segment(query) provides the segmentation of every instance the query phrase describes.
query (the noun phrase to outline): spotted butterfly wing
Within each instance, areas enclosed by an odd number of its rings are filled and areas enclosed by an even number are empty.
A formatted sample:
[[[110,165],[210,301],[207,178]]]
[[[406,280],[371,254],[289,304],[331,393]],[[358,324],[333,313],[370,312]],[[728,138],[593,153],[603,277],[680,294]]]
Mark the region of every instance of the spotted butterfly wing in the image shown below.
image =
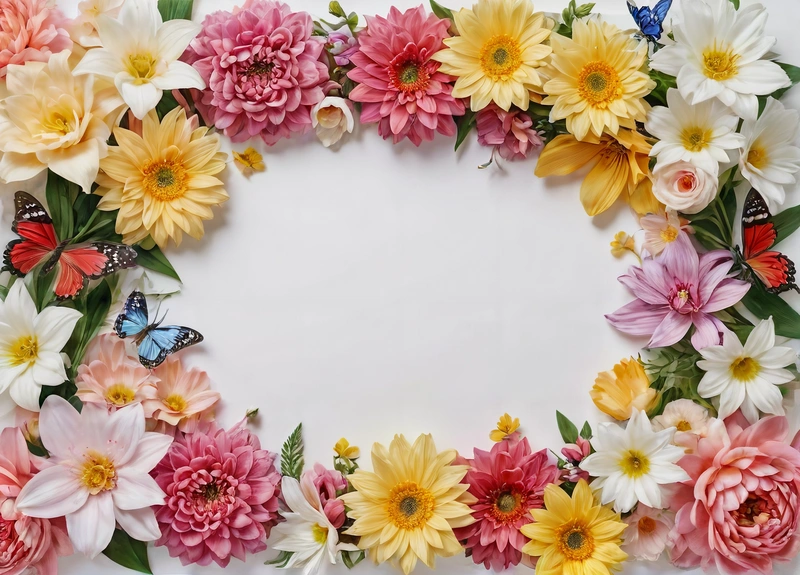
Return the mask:
[[[148,312],[145,295],[138,291],[134,291],[128,298],[124,306],[123,312],[117,317],[114,328],[119,338],[133,337],[138,349],[140,363],[150,369],[157,367],[165,360],[167,356],[180,350],[203,341],[203,336],[194,329],[182,326],[149,324]]]
[[[763,284],[769,293],[780,293],[790,290],[800,291],[795,279],[796,270],[795,265],[786,255],[771,249],[776,242],[777,234],[767,205],[760,193],[752,188],[746,198],[742,216],[743,256],[744,264]]]
[[[45,275],[56,269],[54,292],[59,299],[75,297],[86,285],[90,279],[98,279],[122,269],[136,266],[136,252],[129,246],[107,242],[96,242],[72,245],[68,240],[59,240],[50,217],[40,202],[29,194],[20,191],[15,194],[15,218],[11,228],[20,238],[9,243],[4,253],[4,268],[21,278],[41,264],[40,274]]]
[[[652,9],[647,6],[639,8],[633,1],[627,0],[628,8],[631,15],[644,36],[653,41],[660,40],[663,32],[663,23],[670,8],[673,0],[660,0]]]

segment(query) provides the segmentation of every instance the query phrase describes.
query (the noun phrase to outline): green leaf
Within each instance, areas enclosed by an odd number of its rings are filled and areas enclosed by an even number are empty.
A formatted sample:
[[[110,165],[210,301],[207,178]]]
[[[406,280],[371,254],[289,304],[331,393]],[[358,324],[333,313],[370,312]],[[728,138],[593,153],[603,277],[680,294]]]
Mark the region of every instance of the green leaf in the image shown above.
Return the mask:
[[[183,19],[190,20],[192,16],[193,4],[193,0],[158,0],[158,9],[164,21],[179,19]]]
[[[579,435],[577,427],[565,416],[560,412],[556,410],[556,415],[558,428],[564,442],[570,444],[576,442]]]
[[[467,107],[465,114],[456,119],[457,127],[457,135],[454,149],[457,151],[468,135],[476,125],[477,121],[477,114]]]
[[[740,6],[740,0],[730,0],[731,2],[734,6],[736,10],[738,10]]]
[[[343,563],[348,569],[352,569],[362,561],[365,557],[365,551],[359,551],[357,552],[353,551],[342,551],[341,555]],[[355,559],[353,559],[352,555],[355,555]]]
[[[592,429],[590,425],[587,420],[582,428],[580,432],[580,437],[587,440],[591,438],[593,434]]]
[[[441,19],[449,19],[453,23],[454,23],[452,10],[441,5],[434,0],[430,0],[431,9],[435,15]]]
[[[771,219],[777,235],[775,242],[776,244],[785,239],[797,230],[800,225],[800,206],[795,206],[784,210]]]
[[[772,97],[779,100],[790,88],[800,83],[800,67],[789,64],[778,62],[776,62],[786,73],[792,84],[790,87],[780,89],[773,93]]]
[[[171,91],[165,91],[156,107],[157,114],[160,120],[170,112],[180,106],[177,100],[173,95]]]
[[[140,246],[134,246],[137,256],[136,261],[139,266],[164,274],[178,281],[182,280],[161,250],[156,246],[149,250],[145,250]]]
[[[109,559],[122,566],[138,572],[152,575],[147,554],[147,544],[130,537],[126,532],[116,528],[112,539],[108,546],[103,552]]]
[[[83,358],[86,348],[105,322],[109,312],[112,300],[111,290],[107,280],[102,280],[87,296],[74,300],[75,308],[83,314],[79,320],[67,345],[63,351],[70,357],[72,364],[70,371],[74,374]]]
[[[779,295],[770,293],[757,281],[744,297],[742,303],[755,315],[762,320],[772,316],[774,321],[776,334],[780,336],[795,339],[800,339],[800,315]]]
[[[299,480],[302,472],[304,463],[303,454],[304,447],[302,437],[302,423],[300,423],[291,434],[282,447],[281,454],[281,475],[292,477]]]
[[[342,18],[346,18],[346,14],[340,3],[336,0],[332,0],[329,4],[329,13],[334,16]]]
[[[284,569],[293,555],[293,552],[287,551],[281,551],[275,559],[269,560],[264,563],[266,565],[274,566],[279,569]]]
[[[81,192],[77,185],[66,180],[57,174],[48,170],[46,189],[45,193],[48,210],[59,239],[62,241],[73,237],[74,227],[73,204]]]
[[[652,69],[649,74],[651,79],[656,82],[656,86],[646,98],[649,103],[659,105],[667,106],[667,100],[666,96],[669,89],[677,87],[677,81],[675,77],[663,73]]]
[[[595,6],[595,3],[588,3],[580,5],[576,8],[575,13],[575,18],[582,18],[590,15]]]

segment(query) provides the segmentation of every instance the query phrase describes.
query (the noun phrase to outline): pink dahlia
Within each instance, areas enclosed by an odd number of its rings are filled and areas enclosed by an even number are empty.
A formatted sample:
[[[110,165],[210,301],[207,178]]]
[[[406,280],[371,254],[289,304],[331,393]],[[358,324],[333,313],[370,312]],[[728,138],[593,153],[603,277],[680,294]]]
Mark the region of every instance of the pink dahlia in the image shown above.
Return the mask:
[[[15,501],[21,490],[34,474],[26,443],[21,432],[15,428],[5,428],[0,435],[0,575],[19,575],[23,573],[34,575],[57,575],[57,557],[72,554],[73,550],[66,532],[63,519],[50,520],[29,517],[17,511],[15,507]]]
[[[471,468],[461,482],[469,484],[469,491],[478,501],[471,506],[475,523],[455,530],[456,537],[463,543],[475,563],[497,571],[519,564],[522,559],[521,549],[529,540],[519,531],[522,526],[534,520],[529,510],[542,508],[545,486],[558,481],[560,471],[545,449],[532,454],[528,439],[507,438],[495,444],[490,452],[474,449],[474,459],[465,461]]]
[[[716,566],[722,573],[740,575],[755,573],[772,574],[773,562],[793,559],[800,547],[798,524],[800,501],[800,457],[798,437],[792,445],[787,445],[788,424],[785,416],[766,417],[750,427],[741,427],[747,423],[743,418],[729,417],[724,424],[721,420],[712,420],[706,437],[699,439],[696,453],[681,458],[679,465],[690,475],[690,480],[678,485],[670,507],[677,512],[672,538],[673,543],[670,555],[674,564],[681,567]]]
[[[501,157],[509,161],[525,159],[529,151],[540,147],[544,144],[539,133],[532,128],[533,122],[530,116],[526,113],[517,109],[506,111],[491,102],[489,105],[478,113],[477,120],[478,141],[483,146],[494,146]]]
[[[322,464],[316,463],[313,468],[303,472],[303,476],[308,478],[313,484],[318,491],[322,510],[333,526],[338,530],[346,520],[344,502],[337,498],[337,492],[342,493],[347,487],[347,481],[339,471],[326,469]]]
[[[637,299],[605,317],[615,328],[627,334],[639,336],[652,336],[647,347],[667,347],[679,342],[694,324],[695,330],[691,339],[693,347],[698,350],[711,345],[720,345],[724,331],[722,322],[711,314],[737,304],[747,292],[751,284],[728,277],[733,264],[730,252],[721,249],[698,255],[687,234],[680,234],[674,242],[674,248],[665,251],[656,258],[644,258],[641,267],[632,266],[628,273],[620,277],[619,281],[633,292]]]
[[[387,18],[376,16],[367,18],[367,29],[358,35],[359,50],[349,58],[355,66],[348,74],[349,78],[358,84],[349,94],[349,99],[362,103],[361,121],[365,123],[379,122],[378,133],[385,139],[392,136],[395,144],[407,137],[418,147],[423,140],[432,140],[436,131],[447,136],[455,136],[456,126],[452,116],[465,114],[464,103],[452,97],[452,77],[438,71],[440,63],[431,60],[431,56],[444,47],[443,39],[448,37],[449,20],[441,20],[433,14],[427,15],[420,5],[403,13],[392,7]]]
[[[319,60],[326,40],[312,35],[313,21],[308,13],[294,12],[283,3],[264,0],[247,0],[243,7],[232,12],[218,11],[205,18],[202,31],[191,43],[183,57],[201,74],[208,87],[194,97],[197,107],[208,124],[212,124],[235,142],[242,142],[258,134],[269,146],[296,133],[304,132],[311,127],[311,108],[324,98],[323,86],[329,81],[328,68]]]
[[[47,62],[51,54],[58,53],[73,46],[69,34],[65,28],[66,20],[60,11],[54,8],[49,0],[0,0],[0,78],[5,78],[9,64],[23,64],[28,61]]]
[[[246,553],[255,553],[265,550],[268,532],[278,519],[278,502],[280,475],[273,465],[275,455],[261,448],[258,438],[247,430],[244,421],[229,430],[213,429],[208,433],[198,432],[184,436],[179,434],[169,451],[152,473],[157,483],[167,493],[166,503],[155,512],[163,535],[155,544],[167,547],[172,557],[179,557],[183,565],[195,563],[207,567],[212,561],[225,568],[232,557],[245,561]]]

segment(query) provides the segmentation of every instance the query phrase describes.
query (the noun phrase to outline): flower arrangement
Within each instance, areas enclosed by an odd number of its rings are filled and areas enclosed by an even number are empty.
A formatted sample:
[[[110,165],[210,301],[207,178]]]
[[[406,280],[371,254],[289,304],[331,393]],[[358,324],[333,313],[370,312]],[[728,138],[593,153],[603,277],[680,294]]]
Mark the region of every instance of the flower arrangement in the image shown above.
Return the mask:
[[[770,575],[776,563],[797,558],[800,540],[800,433],[792,439],[785,412],[787,387],[798,380],[797,354],[786,341],[800,339],[800,315],[782,295],[798,288],[794,262],[776,246],[800,227],[800,206],[784,206],[800,172],[800,115],[780,100],[800,79],[800,68],[776,60],[763,5],[735,0],[685,1],[681,19],[671,17],[669,0],[630,9],[639,31],[622,30],[573,0],[557,17],[536,11],[531,0],[482,0],[455,12],[438,3],[361,18],[331,1],[327,22],[275,0],[253,0],[193,23],[191,0],[85,0],[72,21],[45,0],[0,0],[0,179],[19,183],[46,172],[44,194],[16,193],[13,232],[2,262],[10,278],[0,286],[0,407],[16,408],[18,425],[0,432],[0,575],[56,575],[58,558],[73,553],[104,555],[125,567],[150,574],[146,545],[164,546],[182,564],[230,566],[269,549],[269,565],[313,575],[331,564],[391,563],[408,575],[419,565],[462,554],[489,571],[524,567],[544,574],[605,575],[631,561],[670,560],[675,567]],[[563,444],[550,452],[522,433],[519,420],[504,413],[486,443],[465,453],[439,448],[430,434],[373,444],[370,469],[360,467],[361,451],[343,438],[335,444],[332,465],[305,465],[301,424],[273,454],[248,426],[257,409],[227,430],[214,417],[222,398],[205,371],[185,366],[179,351],[204,340],[197,331],[149,317],[148,302],[173,294],[178,276],[164,252],[179,247],[185,233],[196,241],[229,195],[221,175],[229,162],[220,138],[240,143],[259,136],[268,147],[311,131],[325,148],[340,146],[359,122],[396,145],[424,146],[437,135],[454,139],[456,151],[473,131],[493,163],[537,159],[537,177],[563,176],[587,168],[578,198],[588,216],[601,214],[622,198],[637,216],[638,230],[615,234],[610,252],[634,263],[619,280],[635,299],[605,317],[620,332],[650,338],[646,348],[599,373],[589,396],[610,421],[579,427],[556,411]],[[262,155],[248,146],[230,160],[250,178],[266,169]]]

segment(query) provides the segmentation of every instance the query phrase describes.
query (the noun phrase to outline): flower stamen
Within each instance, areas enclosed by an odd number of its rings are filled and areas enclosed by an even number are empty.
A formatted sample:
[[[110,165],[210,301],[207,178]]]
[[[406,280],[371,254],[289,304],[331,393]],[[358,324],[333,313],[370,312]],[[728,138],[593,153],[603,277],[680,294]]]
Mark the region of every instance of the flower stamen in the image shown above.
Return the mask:
[[[27,335],[19,338],[15,343],[10,346],[9,351],[10,362],[12,366],[17,366],[25,364],[31,364],[35,362],[38,357],[39,346],[37,337],[34,335]]]

